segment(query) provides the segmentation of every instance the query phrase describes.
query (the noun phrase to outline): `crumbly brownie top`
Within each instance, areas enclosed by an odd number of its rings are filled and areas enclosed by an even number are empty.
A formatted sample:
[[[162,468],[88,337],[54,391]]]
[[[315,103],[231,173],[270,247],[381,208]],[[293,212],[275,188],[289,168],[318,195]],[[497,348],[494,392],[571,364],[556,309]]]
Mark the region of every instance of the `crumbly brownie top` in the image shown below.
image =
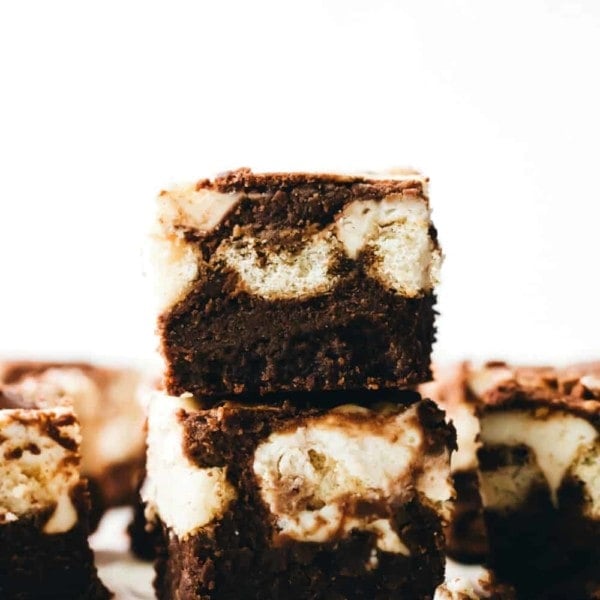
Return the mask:
[[[381,173],[369,172],[355,174],[290,172],[254,173],[248,168],[241,168],[219,174],[213,181],[206,179],[200,180],[196,185],[198,189],[203,188],[215,189],[222,192],[264,193],[269,191],[288,190],[301,186],[309,185],[325,186],[329,184],[350,186],[357,185],[369,186],[377,189],[379,194],[384,194],[403,191],[409,189],[414,189],[425,194],[427,190],[428,179],[415,170],[407,169],[394,169],[390,171]]]
[[[170,197],[173,210],[168,215],[176,229],[184,232],[186,238],[193,240],[203,239],[202,253],[207,260],[222,239],[230,237],[236,239],[249,234],[268,245],[269,249],[298,252],[303,239],[329,227],[343,208],[354,201],[378,202],[389,196],[401,195],[405,198],[416,197],[428,204],[427,191],[427,179],[417,174],[407,178],[387,179],[321,174],[291,173],[276,173],[256,174],[246,168],[228,172],[211,180],[203,179],[191,187],[185,187],[160,193],[163,200]],[[432,225],[429,232],[433,239],[438,240],[435,229]]]
[[[489,362],[480,369],[472,369],[469,375],[469,390],[478,404],[485,407],[486,411],[510,408],[533,408],[540,409],[544,407],[553,410],[566,410],[594,422],[600,428],[600,362],[574,365],[559,368],[543,367],[511,366],[503,362]]]
[[[227,400],[216,407],[191,413],[201,418],[202,428],[186,430],[185,451],[195,463],[202,467],[227,466],[239,455],[241,448],[230,444],[231,436],[242,442],[239,432],[243,430],[243,442],[248,446],[247,453],[252,453],[257,445],[272,433],[283,433],[301,428],[316,418],[327,416],[331,423],[338,422],[347,428],[360,430],[364,434],[373,433],[380,436],[389,424],[391,415],[400,414],[418,403],[418,418],[423,430],[428,436],[422,449],[435,457],[445,450],[456,450],[455,430],[445,425],[442,412],[430,401],[420,401],[420,395],[411,391],[402,392],[384,391],[371,393],[363,392],[361,396],[376,396],[381,401],[369,403],[369,408],[350,403],[340,404],[339,400],[343,397],[355,399],[360,395],[355,392],[350,394],[332,393],[328,395],[337,398],[337,404],[331,399],[327,402],[310,402],[308,393],[293,396],[294,400],[275,400],[285,395],[271,396],[268,404],[251,406]],[[396,435],[391,427],[390,435]],[[394,395],[395,403],[390,404]]]
[[[250,287],[250,293],[295,297],[326,293],[339,275],[352,271],[354,261],[364,255],[376,279],[382,279],[399,293],[411,297],[420,296],[435,285],[440,257],[436,231],[430,221],[425,178],[418,175],[385,178],[295,173],[254,174],[249,169],[239,169],[210,180],[161,192],[157,205],[157,220],[152,235],[152,272],[162,273],[159,283],[173,287],[162,291],[163,310],[182,297],[183,288],[197,277],[204,278],[207,270],[229,268],[245,280],[250,273],[262,279],[259,291]],[[304,286],[287,291],[270,289],[275,280],[284,277],[283,266],[298,271],[296,279],[303,279]],[[391,257],[382,258],[392,250],[391,244],[399,245],[402,250],[419,254],[420,258],[412,257],[409,271],[406,263],[400,268]]]

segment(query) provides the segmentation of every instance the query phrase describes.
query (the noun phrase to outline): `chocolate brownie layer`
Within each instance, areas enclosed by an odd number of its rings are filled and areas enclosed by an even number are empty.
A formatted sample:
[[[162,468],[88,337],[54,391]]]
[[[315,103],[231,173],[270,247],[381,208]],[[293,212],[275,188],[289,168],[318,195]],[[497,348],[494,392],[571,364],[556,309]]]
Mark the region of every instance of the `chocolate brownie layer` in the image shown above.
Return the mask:
[[[43,528],[49,517],[47,511],[22,517],[15,521],[3,523],[0,527],[0,597],[7,600],[35,600],[44,599],[85,600],[108,599],[111,595],[98,579],[94,563],[94,558],[87,542],[87,528],[84,517],[80,518],[77,525],[63,533],[49,534],[43,533]],[[85,500],[82,496],[80,503],[82,516],[86,513]]]
[[[571,367],[564,369],[538,368],[513,368],[496,362],[472,373],[471,388],[476,395],[481,426],[479,460],[481,491],[490,546],[489,563],[500,577],[514,583],[522,598],[587,598],[585,590],[599,581],[600,545],[600,364]]]
[[[25,361],[0,362],[0,383],[7,393],[13,392],[38,406],[54,406],[66,403],[73,406],[82,430],[81,455],[81,467],[83,476],[88,478],[92,500],[92,525],[95,526],[105,510],[109,507],[135,503],[136,491],[142,477],[145,449],[143,427],[145,415],[137,393],[143,376],[133,370],[101,367],[83,363],[60,363]]]
[[[442,521],[447,518],[452,491],[449,481],[449,453],[454,444],[454,431],[443,422],[443,415],[431,402],[420,400],[416,394],[396,392],[396,404],[385,404],[369,409],[355,405],[316,407],[314,402],[246,406],[232,403],[201,410],[190,398],[155,397],[151,403],[149,417],[148,477],[143,494],[162,529],[155,586],[159,598],[350,598],[388,599],[402,597],[431,598],[444,573]],[[176,497],[168,489],[178,489]]]
[[[89,502],[85,482],[79,476],[79,426],[71,407],[63,406],[36,408],[31,397],[25,399],[12,391],[0,391],[0,597],[24,599],[51,598],[107,598],[111,595],[105,590],[97,577],[92,553],[87,543]]]
[[[143,560],[149,561],[155,558],[160,535],[160,527],[152,518],[148,519],[146,513],[146,505],[141,496],[141,487],[143,483],[143,478],[140,483],[140,487],[137,499],[133,507],[133,518],[128,526],[127,531],[130,541],[130,549],[135,556]]]
[[[257,175],[244,168],[192,186],[165,192],[158,198],[158,218],[152,238],[152,265],[159,293],[159,332],[166,364],[166,389],[174,395],[188,391],[213,397],[245,392],[249,397],[272,392],[403,387],[430,379],[429,361],[434,334],[434,288],[441,259],[435,230],[430,221],[425,179],[413,173],[379,178],[300,174],[275,174]]]

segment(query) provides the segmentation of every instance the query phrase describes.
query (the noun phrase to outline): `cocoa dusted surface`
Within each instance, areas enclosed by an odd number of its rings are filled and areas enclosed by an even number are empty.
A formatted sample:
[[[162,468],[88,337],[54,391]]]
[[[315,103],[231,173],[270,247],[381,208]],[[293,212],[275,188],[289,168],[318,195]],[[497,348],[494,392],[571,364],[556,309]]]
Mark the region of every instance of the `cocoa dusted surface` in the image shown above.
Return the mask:
[[[357,274],[346,278],[328,294],[300,300],[266,300],[246,293],[228,294],[228,276],[214,274],[207,282],[198,283],[193,291],[172,310],[160,318],[159,327],[166,364],[165,385],[169,394],[178,395],[185,392],[216,398],[231,394],[259,395],[273,392],[316,391],[389,388],[405,387],[425,381],[431,377],[430,357],[434,336],[434,294],[410,300],[390,291],[373,280]]]
[[[190,599],[346,599],[390,600],[399,598],[430,599],[444,576],[443,534],[440,517],[430,508],[422,504],[416,490],[406,489],[406,498],[374,503],[359,509],[376,512],[381,518],[390,518],[411,552],[411,556],[378,551],[378,567],[371,568],[368,563],[376,540],[372,533],[358,531],[324,543],[300,542],[278,534],[274,517],[263,502],[253,471],[253,459],[256,446],[274,431],[280,431],[307,418],[325,412],[322,408],[299,407],[285,402],[278,407],[255,408],[226,405],[208,410],[179,414],[185,430],[184,449],[192,461],[203,467],[227,465],[228,478],[238,491],[238,497],[219,521],[182,541],[163,527],[159,542],[155,587],[159,599],[179,597]],[[420,401],[418,412],[427,436],[425,453],[434,454],[454,445],[454,431],[444,423],[443,415],[431,401]],[[396,402],[410,406],[420,397],[412,392],[396,392]],[[357,419],[366,419],[365,415],[356,415]]]
[[[600,429],[600,388],[590,388],[585,385],[585,376],[591,376],[598,380],[600,387],[600,363],[579,364],[561,368],[545,367],[513,367],[501,362],[493,362],[487,366],[495,368],[509,368],[513,376],[498,383],[480,397],[476,398],[480,412],[502,411],[514,408],[538,409],[544,407],[550,410],[564,410],[588,420]]]
[[[422,180],[418,178],[397,181],[389,180],[369,180],[362,177],[349,177],[321,174],[286,173],[256,174],[246,168],[224,174],[213,181],[204,180],[197,183],[196,189],[211,189],[221,193],[239,193],[241,197],[213,230],[200,232],[192,228],[179,227],[188,240],[195,241],[204,260],[208,261],[223,240],[230,239],[235,240],[247,234],[263,244],[265,248],[275,251],[284,249],[292,253],[300,248],[306,235],[311,235],[332,225],[343,208],[353,201],[379,201],[391,194],[418,197],[428,202]],[[428,230],[433,242],[437,247],[437,231],[432,224]]]
[[[84,522],[87,509],[86,495],[82,485],[72,497],[78,509],[79,517],[77,525],[67,532],[58,534],[43,534],[42,529],[49,516],[47,512],[24,516],[13,522],[6,522],[0,525],[0,598],[8,600],[105,600],[112,596],[99,580],[94,563],[94,558],[87,541],[88,529]]]
[[[424,194],[424,184],[429,180],[415,171],[401,170],[390,172],[390,178],[377,174],[377,179],[370,178],[369,174],[343,175],[338,174],[295,172],[254,173],[248,167],[220,173],[213,181],[206,178],[197,182],[197,189],[211,189],[223,193],[243,193],[247,195],[264,195],[268,198],[278,193],[288,195],[288,201],[303,200],[303,212],[307,210],[306,201],[314,198],[315,193],[326,198],[343,198],[349,195],[365,197],[367,199],[381,199],[384,195],[414,191],[414,193]],[[401,179],[393,179],[397,174],[403,174]]]
[[[392,192],[426,199],[423,183],[418,177],[399,181],[301,173],[255,174],[246,168],[197,183],[197,189],[207,188],[226,193],[240,193],[241,197],[215,228],[207,232],[184,228],[181,233],[196,246],[203,261],[202,275],[185,298],[160,316],[158,328],[167,368],[165,382],[167,391],[172,394],[186,392],[210,396],[296,391],[402,387],[429,380],[431,347],[434,340],[434,295],[429,293],[419,298],[407,298],[386,288],[367,274],[374,258],[368,250],[360,252],[355,261],[340,254],[330,267],[330,277],[338,282],[329,292],[311,297],[268,300],[245,292],[237,273],[221,264],[213,265],[209,261],[223,241],[251,236],[266,251],[296,253],[306,244],[306,237],[331,226],[343,207],[356,200],[380,200]],[[437,231],[432,225],[428,233],[437,245]]]

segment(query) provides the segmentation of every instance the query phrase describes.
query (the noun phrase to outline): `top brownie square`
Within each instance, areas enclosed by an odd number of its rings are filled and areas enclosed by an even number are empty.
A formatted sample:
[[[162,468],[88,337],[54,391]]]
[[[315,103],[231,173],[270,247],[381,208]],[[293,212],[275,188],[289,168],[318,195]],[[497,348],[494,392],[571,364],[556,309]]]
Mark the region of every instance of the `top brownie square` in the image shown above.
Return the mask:
[[[434,294],[441,258],[436,232],[430,220],[426,178],[414,172],[399,172],[386,175],[358,176],[294,173],[255,174],[242,168],[190,186],[160,193],[150,255],[159,301],[158,330],[166,366],[165,387],[170,394],[192,393],[216,398],[231,394],[265,394],[275,392],[374,389],[413,385],[430,379],[430,356],[434,333]]]

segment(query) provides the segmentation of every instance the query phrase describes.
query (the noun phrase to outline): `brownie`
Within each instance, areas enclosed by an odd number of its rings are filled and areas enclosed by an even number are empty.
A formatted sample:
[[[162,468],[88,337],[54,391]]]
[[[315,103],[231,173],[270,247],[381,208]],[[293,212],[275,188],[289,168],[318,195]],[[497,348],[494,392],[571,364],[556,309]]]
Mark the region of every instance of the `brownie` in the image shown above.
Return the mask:
[[[211,408],[187,395],[178,398],[156,393],[149,406],[148,476],[142,492],[160,530],[155,586],[158,598],[215,599],[390,599],[394,598],[431,599],[444,574],[443,527],[453,493],[449,477],[449,454],[455,443],[455,434],[435,405],[412,392],[362,393],[362,405],[343,403],[350,397],[336,394],[315,399],[314,395],[250,405],[227,401]]]
[[[168,392],[175,395],[187,392],[217,400],[237,393],[253,399],[269,393],[288,392],[396,388],[415,384],[430,379],[430,356],[434,334],[434,292],[441,256],[436,231],[430,220],[426,179],[415,173],[355,176],[296,173],[255,174],[242,168],[190,186],[160,193],[152,239],[150,259],[158,294],[158,331],[166,366],[165,383]]]
[[[83,438],[81,443],[82,475],[87,478],[92,501],[91,525],[93,530],[107,508],[116,506],[133,505],[136,500],[136,491],[143,476],[145,453],[143,426],[145,415],[137,394],[144,376],[132,369],[103,367],[86,363],[27,361],[0,361],[0,383],[6,391],[12,391],[32,400],[38,405],[42,402],[48,405],[61,404],[65,398],[72,404],[81,426]]]
[[[87,507],[83,503],[80,510],[82,514],[77,525],[67,532],[49,535],[42,532],[42,527],[48,515],[43,513],[28,516],[0,525],[0,597],[4,599],[25,600],[55,599],[74,600],[97,600],[111,598],[110,594],[97,577],[93,554],[87,542],[88,527],[84,523]]]
[[[36,600],[44,598],[77,599],[105,599],[111,596],[99,580],[95,569],[93,555],[87,540],[88,533],[89,499],[85,480],[79,476],[79,426],[71,406],[36,407],[31,398],[23,398],[11,390],[7,391],[0,388],[0,599]]]
[[[502,363],[493,363],[471,373],[470,386],[477,399],[481,430],[481,447],[478,452],[482,499],[489,542],[488,562],[501,579],[514,583],[520,598],[591,598],[600,581],[600,363],[563,368],[515,368]]]

